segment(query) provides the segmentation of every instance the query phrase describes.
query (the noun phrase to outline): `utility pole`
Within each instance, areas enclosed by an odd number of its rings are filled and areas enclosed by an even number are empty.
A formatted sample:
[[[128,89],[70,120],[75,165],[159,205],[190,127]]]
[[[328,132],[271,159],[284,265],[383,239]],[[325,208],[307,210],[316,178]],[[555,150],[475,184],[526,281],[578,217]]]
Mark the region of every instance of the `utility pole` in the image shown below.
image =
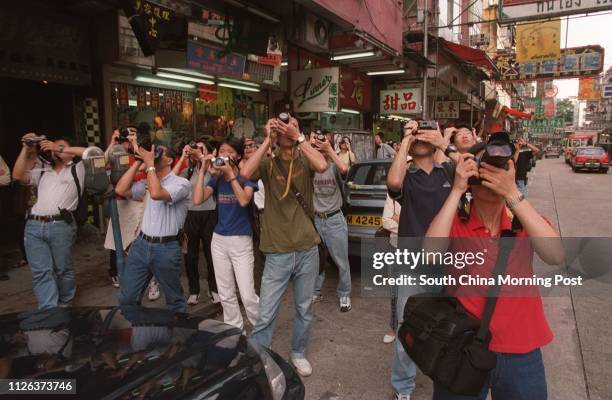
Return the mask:
[[[425,120],[428,118],[428,110],[427,91],[428,69],[428,65],[429,64],[425,63],[423,74],[422,104],[423,109],[422,112],[422,119]],[[428,9],[427,0],[426,1],[426,5],[424,10],[424,28],[423,37],[424,35],[423,44],[423,55],[427,60],[428,56],[428,13],[429,15]]]

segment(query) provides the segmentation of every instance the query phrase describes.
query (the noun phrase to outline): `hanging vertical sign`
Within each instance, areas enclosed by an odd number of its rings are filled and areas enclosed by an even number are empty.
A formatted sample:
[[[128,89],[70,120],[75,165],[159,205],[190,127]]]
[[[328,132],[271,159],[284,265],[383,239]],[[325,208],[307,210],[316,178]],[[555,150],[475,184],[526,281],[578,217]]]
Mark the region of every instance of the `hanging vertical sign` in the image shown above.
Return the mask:
[[[150,105],[152,110],[157,111],[159,108],[159,103],[160,97],[159,99],[159,94],[158,90],[154,89],[151,89],[150,96]]]
[[[119,84],[117,88],[117,95],[120,108],[121,107],[128,107],[129,105],[129,97],[128,88],[127,84]]]
[[[175,93],[174,102],[174,111],[177,112],[182,112],[183,104],[183,99],[182,94],[181,92],[177,92]]]
[[[142,111],[142,110],[146,109],[146,92],[145,88],[141,87],[137,87],[136,90],[136,94],[137,108]]]

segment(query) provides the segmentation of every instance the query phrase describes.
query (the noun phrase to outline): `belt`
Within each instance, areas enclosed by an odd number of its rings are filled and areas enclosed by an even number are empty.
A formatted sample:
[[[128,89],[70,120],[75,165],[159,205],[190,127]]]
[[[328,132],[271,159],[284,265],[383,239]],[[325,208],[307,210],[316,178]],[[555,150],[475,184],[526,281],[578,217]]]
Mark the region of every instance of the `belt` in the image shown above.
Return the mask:
[[[27,219],[45,222],[60,221],[64,221],[64,219],[61,215],[45,216],[32,215],[28,215]]]
[[[139,237],[151,243],[159,243],[161,244],[179,240],[180,237],[182,233],[176,234],[178,235],[169,236],[157,237],[149,236],[141,232],[140,231]]]
[[[322,219],[327,219],[341,212],[341,209],[340,209],[327,213],[321,213],[315,212],[314,215]]]

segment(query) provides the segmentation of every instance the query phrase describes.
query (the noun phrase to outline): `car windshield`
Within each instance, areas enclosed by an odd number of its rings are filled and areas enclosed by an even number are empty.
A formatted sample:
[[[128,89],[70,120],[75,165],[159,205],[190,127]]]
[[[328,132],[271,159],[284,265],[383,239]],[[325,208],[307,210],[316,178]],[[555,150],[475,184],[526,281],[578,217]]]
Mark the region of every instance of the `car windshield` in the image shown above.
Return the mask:
[[[387,173],[391,163],[373,163],[371,164],[361,164],[354,167],[348,180],[357,185],[385,185]]]
[[[578,152],[579,155],[602,155],[605,153],[604,149],[600,148],[590,148],[586,149],[579,149]]]

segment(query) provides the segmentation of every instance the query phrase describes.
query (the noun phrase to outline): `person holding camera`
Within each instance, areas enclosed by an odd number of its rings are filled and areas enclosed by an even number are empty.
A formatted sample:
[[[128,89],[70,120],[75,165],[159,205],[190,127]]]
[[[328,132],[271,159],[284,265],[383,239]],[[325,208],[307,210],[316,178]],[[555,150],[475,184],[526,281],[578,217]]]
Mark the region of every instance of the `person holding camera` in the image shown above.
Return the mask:
[[[145,207],[138,237],[134,241],[127,256],[125,272],[121,279],[119,301],[120,305],[140,305],[143,291],[153,275],[163,290],[168,308],[178,312],[186,312],[186,304],[180,279],[181,269],[181,246],[182,230],[190,201],[191,187],[189,181],[172,173],[174,155],[168,147],[151,145],[150,151],[136,145],[135,150],[137,157],[136,161],[121,178],[114,189],[116,193],[124,198],[144,199]],[[148,178],[134,183],[134,178],[142,163]]]
[[[559,235],[549,223],[537,212],[520,191],[515,181],[516,168],[512,157],[512,149],[507,133],[499,132],[491,135],[489,142],[475,144],[467,154],[463,154],[458,161],[452,189],[443,206],[430,225],[425,236],[429,238],[499,238],[510,233],[517,238],[531,238],[527,252],[525,242],[517,241],[508,258],[507,271],[524,271],[526,277],[533,275],[532,250],[545,262],[551,265],[560,265],[564,259],[564,250]],[[491,336],[488,348],[497,355],[497,366],[489,373],[492,378],[483,388],[479,395],[471,397],[456,395],[434,382],[433,400],[486,399],[490,390],[493,399],[532,400],[547,399],[545,371],[540,348],[553,341],[553,335],[547,323],[540,295],[519,296],[513,295],[498,297],[489,327]],[[478,318],[482,317],[487,297],[468,292],[466,296],[458,295],[458,299],[469,314]],[[506,146],[508,155],[503,164],[496,166],[482,158],[489,145]],[[457,210],[457,203],[469,187],[473,193],[467,216]],[[484,264],[477,267],[480,274],[483,269],[492,272],[496,259],[496,252],[488,252]],[[452,244],[460,246],[465,240]],[[469,251],[474,249],[452,249]]]
[[[342,138],[339,144],[338,157],[343,161],[345,165],[349,168],[357,162],[356,157],[351,148],[351,142],[350,138],[346,136]]]
[[[219,303],[219,299],[211,251],[211,243],[215,226],[217,222],[217,213],[215,199],[211,197],[197,205],[190,201],[184,227],[187,243],[187,251],[184,258],[186,274],[188,279],[189,290],[188,305],[194,305],[199,302],[200,286],[200,278],[198,266],[199,262],[200,244],[202,244],[207,270],[207,277],[209,293],[211,303]],[[177,175],[180,164],[187,160],[187,167],[179,174],[191,182],[193,194],[197,183],[199,173],[205,166],[200,160],[201,155],[212,154],[213,148],[202,138],[185,145],[181,157],[173,169]],[[204,170],[204,188],[211,179],[211,175],[208,170]]]
[[[456,150],[447,142],[436,124],[429,123],[424,130],[419,122],[411,119],[403,128],[403,137],[399,151],[393,161],[387,176],[387,185],[390,197],[402,206],[398,222],[398,246],[402,246],[403,238],[411,238],[423,237],[429,225],[444,203],[450,192],[454,170],[454,164],[448,160],[442,163],[435,162],[438,154],[443,153],[448,157],[456,157]],[[395,341],[392,364],[391,382],[396,394],[396,399],[407,400],[415,387],[416,366],[407,354],[399,341]],[[408,297],[419,292],[420,288],[407,289],[398,293],[396,316],[403,316],[404,306]],[[406,161],[409,154],[413,161],[407,165]]]
[[[141,200],[126,199],[116,194],[117,210],[119,215],[123,250],[126,251],[136,237],[141,220],[144,205]],[[105,151],[105,162],[109,163],[110,156],[112,149],[116,146],[121,146],[129,155],[129,162],[132,166],[135,162],[135,158],[133,154],[134,145],[137,147],[136,140],[136,128],[132,126],[121,128],[112,133],[109,145]],[[120,286],[117,268],[116,250],[112,228],[112,224],[108,224],[104,247],[110,250],[110,261],[109,274],[113,286],[118,288]],[[146,178],[146,173],[142,172],[138,172],[133,178],[133,182],[137,182]]]
[[[81,157],[86,148],[71,146],[67,139],[51,141],[32,133],[22,136],[22,149],[13,167],[13,178],[23,184],[31,184],[37,187],[37,201],[28,213],[24,236],[27,258],[32,272],[33,288],[40,309],[71,305],[76,292],[75,274],[73,270],[72,251],[77,229],[75,218],[72,214],[77,208],[80,195],[76,187],[84,188],[85,169],[82,162],[74,162],[74,157]],[[37,157],[46,161],[37,167]]]
[[[340,312],[348,312],[352,308],[350,295],[351,291],[351,278],[348,254],[348,229],[346,221],[341,209],[343,202],[342,176],[348,172],[348,168],[335,152],[331,145],[332,136],[331,132],[327,131],[312,137],[312,145],[324,155],[329,167],[322,173],[317,172],[314,176],[314,222],[320,237],[324,242],[331,257],[339,268],[339,280],[337,290]],[[324,269],[317,277],[313,298],[313,302],[322,301],[321,289],[325,278]]]
[[[257,188],[257,184],[240,175],[238,164],[244,153],[243,141],[231,137],[220,144],[217,157],[201,154],[200,159],[203,166],[208,167],[211,160],[215,176],[204,185],[206,168],[200,168],[193,194],[193,204],[198,206],[214,195],[216,199],[218,212],[218,221],[212,238],[211,249],[220,300],[223,308],[224,322],[240,329],[245,329],[236,293],[234,280],[236,281],[249,322],[254,326],[257,319],[259,298],[255,292],[253,275],[254,258],[252,237],[253,233],[249,214],[252,197]]]
[[[286,113],[281,113],[278,118],[269,119],[264,128],[265,139],[254,155],[246,161],[240,173],[255,180],[262,179],[265,189],[265,211],[262,218],[261,241],[260,247],[266,258],[260,293],[259,316],[252,335],[256,342],[267,347],[271,347],[276,318],[281,301],[291,279],[293,280],[294,312],[291,360],[300,375],[307,376],[312,375],[312,367],[306,357],[310,324],[312,317],[312,297],[319,268],[318,246],[320,239],[312,220],[313,197],[314,191],[313,181],[314,173],[327,171],[328,164],[323,155],[313,147],[300,131],[297,121]],[[273,157],[266,157],[267,152],[274,142],[279,146]]]

